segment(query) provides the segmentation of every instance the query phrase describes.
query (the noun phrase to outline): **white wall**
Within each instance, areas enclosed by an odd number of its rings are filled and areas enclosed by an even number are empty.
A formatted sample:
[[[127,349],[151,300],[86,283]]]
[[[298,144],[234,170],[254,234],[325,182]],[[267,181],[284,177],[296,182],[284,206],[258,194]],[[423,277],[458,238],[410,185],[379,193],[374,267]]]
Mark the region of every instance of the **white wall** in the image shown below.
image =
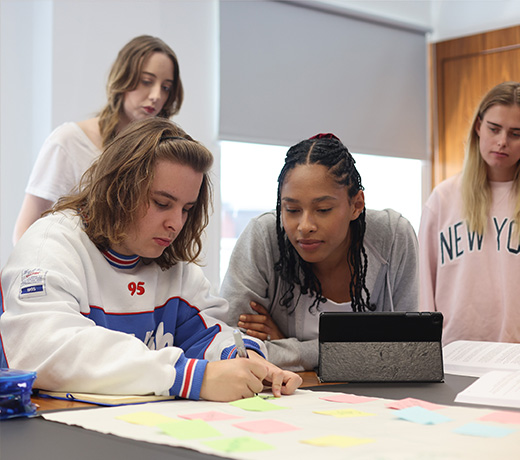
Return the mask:
[[[218,86],[218,0],[193,1],[182,0],[0,0],[0,69],[0,98],[1,102],[0,123],[0,266],[4,265],[12,248],[11,237],[15,220],[23,198],[25,186],[39,148],[51,129],[65,121],[77,121],[93,116],[102,106],[105,100],[105,84],[109,69],[119,50],[126,42],[137,35],[148,34],[160,37],[172,47],[179,58],[185,98],[180,114],[174,118],[188,132],[207,146],[217,157],[214,181],[218,191],[218,147],[217,140]],[[220,214],[215,212],[210,229],[210,236],[206,245],[208,262],[206,273],[211,279],[218,280],[218,233]]]
[[[431,1],[431,21],[433,28],[433,32],[430,38],[431,42],[437,42],[468,35],[476,34],[492,30],[505,28],[520,25],[520,0],[443,0],[441,1]]]
[[[520,24],[520,0],[514,0],[378,0],[317,0],[317,3],[334,7],[344,8],[350,11],[369,14],[382,17],[399,22],[412,24],[432,30],[429,38],[430,42],[436,42],[487,31],[515,26]]]
[[[11,237],[15,220],[24,195],[24,189],[38,150],[49,131],[63,121],[85,119],[97,112],[105,101],[104,86],[109,68],[117,52],[130,38],[145,33],[159,36],[172,46],[179,58],[186,97],[180,115],[175,118],[188,132],[206,144],[217,156],[215,172],[216,207],[208,233],[207,250],[207,275],[214,283],[218,283],[218,264],[220,219],[219,202],[217,125],[218,121],[218,0],[0,0],[0,268],[4,265],[11,250]],[[420,1],[416,0],[357,1],[341,0],[315,0],[315,2],[340,7],[366,14],[432,29],[430,40],[437,41],[520,24],[520,0],[461,1],[453,0]]]

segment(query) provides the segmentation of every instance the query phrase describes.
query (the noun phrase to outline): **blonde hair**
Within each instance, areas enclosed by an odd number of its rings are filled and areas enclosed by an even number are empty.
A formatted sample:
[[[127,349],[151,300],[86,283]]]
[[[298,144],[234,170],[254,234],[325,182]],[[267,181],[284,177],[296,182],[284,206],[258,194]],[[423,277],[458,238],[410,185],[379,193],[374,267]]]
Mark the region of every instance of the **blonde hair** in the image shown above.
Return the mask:
[[[213,156],[209,150],[186,134],[181,128],[169,120],[155,117],[132,123],[119,134],[84,174],[75,192],[59,199],[49,212],[53,213],[66,210],[72,210],[82,217],[87,235],[101,251],[120,243],[126,238],[128,229],[135,223],[143,206],[149,206],[150,191],[154,176],[154,168],[158,161],[163,160],[189,166],[204,176],[197,201],[189,213],[184,226],[174,241],[155,262],[165,270],[180,261],[196,262],[202,249],[202,234],[209,221],[209,214],[212,203],[212,189],[209,172],[213,162]]]
[[[143,67],[147,58],[157,51],[169,57],[173,64],[173,83],[167,99],[162,109],[157,116],[164,118],[169,118],[179,112],[183,101],[183,89],[177,57],[172,49],[159,38],[147,35],[142,35],[131,40],[121,49],[110,71],[106,87],[107,97],[107,104],[99,114],[99,128],[104,148],[115,136],[118,130],[120,118],[123,111],[124,94],[137,88],[140,80]]]
[[[520,106],[520,82],[504,82],[491,89],[482,99],[474,115],[468,136],[461,183],[462,187],[463,215],[467,222],[469,230],[483,235],[488,217],[491,199],[491,191],[486,170],[486,165],[481,155],[479,143],[479,137],[476,132],[476,124],[482,120],[487,110],[495,105],[514,106]],[[516,197],[515,209],[513,218],[520,226],[520,161],[515,170],[513,192]]]

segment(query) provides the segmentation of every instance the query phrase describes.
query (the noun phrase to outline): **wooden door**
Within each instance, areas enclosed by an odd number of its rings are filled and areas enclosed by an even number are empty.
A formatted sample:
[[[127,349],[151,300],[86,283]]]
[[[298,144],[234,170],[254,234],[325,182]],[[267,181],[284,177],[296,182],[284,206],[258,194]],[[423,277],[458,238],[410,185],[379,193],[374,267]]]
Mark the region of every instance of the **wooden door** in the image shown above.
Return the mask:
[[[437,43],[432,45],[432,55],[435,66],[434,73],[434,85],[432,109],[433,176],[432,185],[436,185],[445,179],[461,171],[463,163],[466,139],[473,115],[483,95],[496,84],[505,81],[520,81],[520,25],[509,28]]]

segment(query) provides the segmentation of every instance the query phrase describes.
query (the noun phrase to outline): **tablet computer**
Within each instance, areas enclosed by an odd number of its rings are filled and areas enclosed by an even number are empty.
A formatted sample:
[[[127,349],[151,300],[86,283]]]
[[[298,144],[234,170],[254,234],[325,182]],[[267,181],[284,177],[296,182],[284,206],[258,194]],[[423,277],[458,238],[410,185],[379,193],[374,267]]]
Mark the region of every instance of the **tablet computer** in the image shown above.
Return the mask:
[[[318,376],[322,382],[430,382],[443,381],[444,377],[442,354],[442,333],[443,317],[441,312],[322,312],[319,319],[319,357]]]

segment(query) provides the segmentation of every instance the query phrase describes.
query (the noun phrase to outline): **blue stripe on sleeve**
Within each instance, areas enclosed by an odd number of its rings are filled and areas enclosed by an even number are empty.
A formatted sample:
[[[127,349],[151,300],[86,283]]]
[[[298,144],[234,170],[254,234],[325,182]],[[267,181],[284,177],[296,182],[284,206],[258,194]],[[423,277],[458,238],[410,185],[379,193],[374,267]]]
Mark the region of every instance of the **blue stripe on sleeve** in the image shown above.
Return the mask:
[[[169,392],[172,395],[178,396],[185,399],[191,399],[198,400],[200,397],[200,393],[205,371],[208,361],[195,359],[189,359],[182,355],[181,355],[175,364],[175,378],[174,383]]]
[[[237,354],[237,349],[235,345],[231,345],[233,346],[226,347],[223,351],[221,355],[221,360],[235,358]],[[245,338],[244,340],[244,344],[246,347],[246,349],[250,349],[256,352],[265,359],[265,355],[261,352],[259,344],[252,340]]]

